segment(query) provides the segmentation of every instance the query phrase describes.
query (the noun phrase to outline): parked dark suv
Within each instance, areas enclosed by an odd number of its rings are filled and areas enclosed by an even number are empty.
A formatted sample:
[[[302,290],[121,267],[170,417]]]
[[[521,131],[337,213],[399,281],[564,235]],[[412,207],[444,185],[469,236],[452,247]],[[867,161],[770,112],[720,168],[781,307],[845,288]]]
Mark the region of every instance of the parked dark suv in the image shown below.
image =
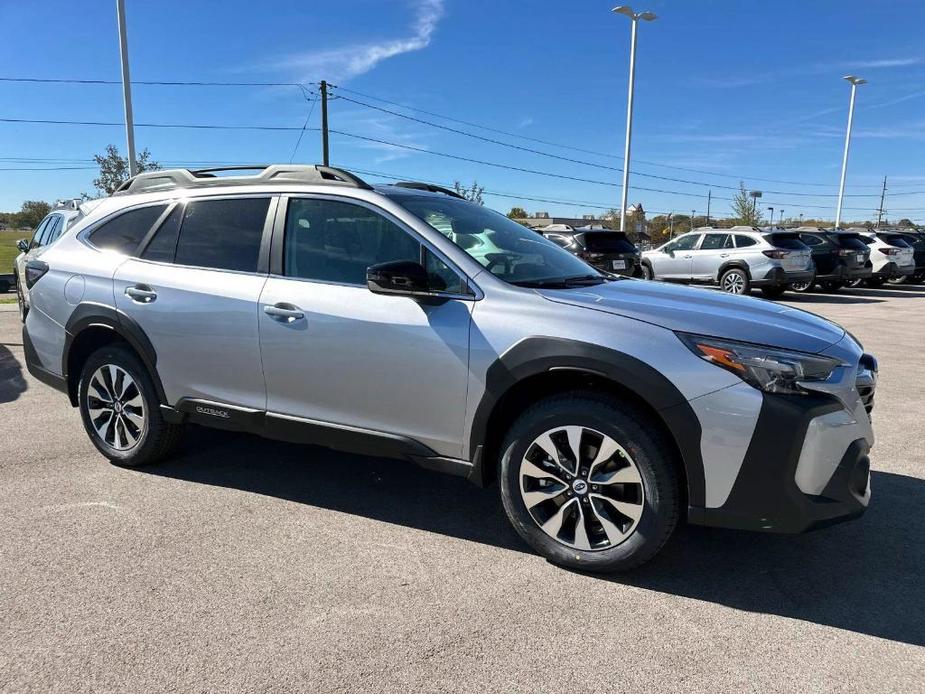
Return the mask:
[[[555,229],[541,230],[542,235],[580,258],[597,269],[613,274],[636,277],[642,276],[640,264],[640,252],[624,232],[605,229],[596,229],[582,227],[573,228],[557,224]]]
[[[925,281],[925,230],[910,229],[903,229],[901,234],[913,248],[914,254],[915,272],[913,276],[887,280],[891,283],[920,283]]]
[[[870,277],[872,273],[869,248],[859,234],[813,227],[801,227],[795,230],[803,243],[810,247],[816,268],[816,276],[814,281],[791,284],[792,289],[799,292],[810,291],[816,285],[827,291],[836,291],[850,282]]]

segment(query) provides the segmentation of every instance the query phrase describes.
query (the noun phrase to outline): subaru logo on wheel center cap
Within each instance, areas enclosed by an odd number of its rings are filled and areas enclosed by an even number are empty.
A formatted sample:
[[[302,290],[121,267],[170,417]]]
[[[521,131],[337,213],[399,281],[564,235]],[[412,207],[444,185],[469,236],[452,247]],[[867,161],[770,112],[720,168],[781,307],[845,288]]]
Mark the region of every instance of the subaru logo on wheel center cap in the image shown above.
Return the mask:
[[[575,493],[581,495],[586,493],[588,489],[588,485],[586,481],[582,479],[575,479],[572,484],[573,489]]]

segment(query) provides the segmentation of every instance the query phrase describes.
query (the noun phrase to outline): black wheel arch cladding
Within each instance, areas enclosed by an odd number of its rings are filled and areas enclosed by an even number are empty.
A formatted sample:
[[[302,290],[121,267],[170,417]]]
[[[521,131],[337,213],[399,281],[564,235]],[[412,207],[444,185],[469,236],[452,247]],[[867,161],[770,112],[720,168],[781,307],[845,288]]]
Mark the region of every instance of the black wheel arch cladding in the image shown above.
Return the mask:
[[[522,340],[496,359],[486,372],[485,390],[475,412],[469,438],[470,455],[479,458],[482,465],[491,465],[490,461],[481,459],[490,434],[489,427],[498,404],[515,385],[527,378],[560,370],[582,372],[602,378],[631,393],[646,404],[660,418],[681,456],[687,483],[688,504],[694,506],[702,506],[705,499],[705,477],[700,445],[701,431],[699,420],[690,405],[675,385],[655,369],[637,358],[619,351],[598,345],[563,338],[537,337]]]
[[[138,356],[152,380],[160,404],[167,404],[166,396],[156,369],[157,361],[157,354],[150,340],[137,322],[125,313],[108,305],[89,302],[83,302],[76,307],[69,318],[65,327],[65,342],[62,354],[62,373],[68,384],[68,391],[73,405],[77,405],[76,381],[80,373],[70,373],[69,367],[72,350],[82,334],[89,329],[98,328],[111,331],[117,337],[128,344]]]

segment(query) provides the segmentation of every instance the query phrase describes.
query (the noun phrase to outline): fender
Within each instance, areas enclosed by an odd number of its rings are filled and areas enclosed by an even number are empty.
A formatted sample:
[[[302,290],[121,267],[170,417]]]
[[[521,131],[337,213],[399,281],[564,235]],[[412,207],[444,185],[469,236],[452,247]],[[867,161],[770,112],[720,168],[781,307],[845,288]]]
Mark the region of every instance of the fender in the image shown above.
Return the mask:
[[[726,270],[733,268],[744,270],[750,282],[752,278],[748,264],[742,260],[730,260],[732,261],[727,261],[720,266],[714,278],[714,280],[718,282],[720,278]]]
[[[690,506],[703,506],[705,499],[705,482],[703,461],[701,455],[701,427],[697,416],[677,387],[657,370],[635,357],[606,347],[562,338],[532,337],[519,342],[498,358],[486,372],[485,390],[475,412],[469,439],[469,450],[477,467],[484,463],[481,458],[488,433],[488,423],[495,406],[508,390],[523,379],[546,372],[565,370],[583,371],[602,377],[630,391],[653,409],[669,431],[681,455],[688,482],[688,502]]]
[[[98,327],[110,330],[128,343],[138,355],[152,379],[160,404],[167,405],[166,395],[156,369],[157,361],[157,354],[150,340],[137,322],[125,313],[108,305],[91,302],[81,302],[73,311],[65,326],[65,342],[62,357],[62,373],[67,383],[71,383],[68,371],[70,352],[76,338],[86,329]],[[77,404],[76,388],[69,385],[69,392],[73,406]]]

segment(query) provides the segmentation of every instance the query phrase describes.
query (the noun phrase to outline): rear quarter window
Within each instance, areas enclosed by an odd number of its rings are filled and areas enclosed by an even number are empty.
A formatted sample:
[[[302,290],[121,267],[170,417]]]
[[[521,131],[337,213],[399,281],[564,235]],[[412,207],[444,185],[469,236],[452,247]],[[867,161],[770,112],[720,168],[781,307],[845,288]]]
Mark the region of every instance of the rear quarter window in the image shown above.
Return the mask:
[[[589,232],[584,235],[583,239],[586,249],[591,252],[616,253],[631,253],[635,251],[634,245],[626,238],[625,234],[618,232]]]
[[[750,237],[745,235],[738,234],[734,236],[736,248],[742,248],[756,245],[758,242],[754,239]]]
[[[765,235],[765,239],[772,245],[778,248],[789,250],[807,250],[808,246],[802,242],[796,234],[773,233]]]
[[[129,210],[106,222],[90,234],[89,239],[90,243],[101,250],[111,250],[127,255],[132,255],[142,240],[167,207],[166,203]]]

